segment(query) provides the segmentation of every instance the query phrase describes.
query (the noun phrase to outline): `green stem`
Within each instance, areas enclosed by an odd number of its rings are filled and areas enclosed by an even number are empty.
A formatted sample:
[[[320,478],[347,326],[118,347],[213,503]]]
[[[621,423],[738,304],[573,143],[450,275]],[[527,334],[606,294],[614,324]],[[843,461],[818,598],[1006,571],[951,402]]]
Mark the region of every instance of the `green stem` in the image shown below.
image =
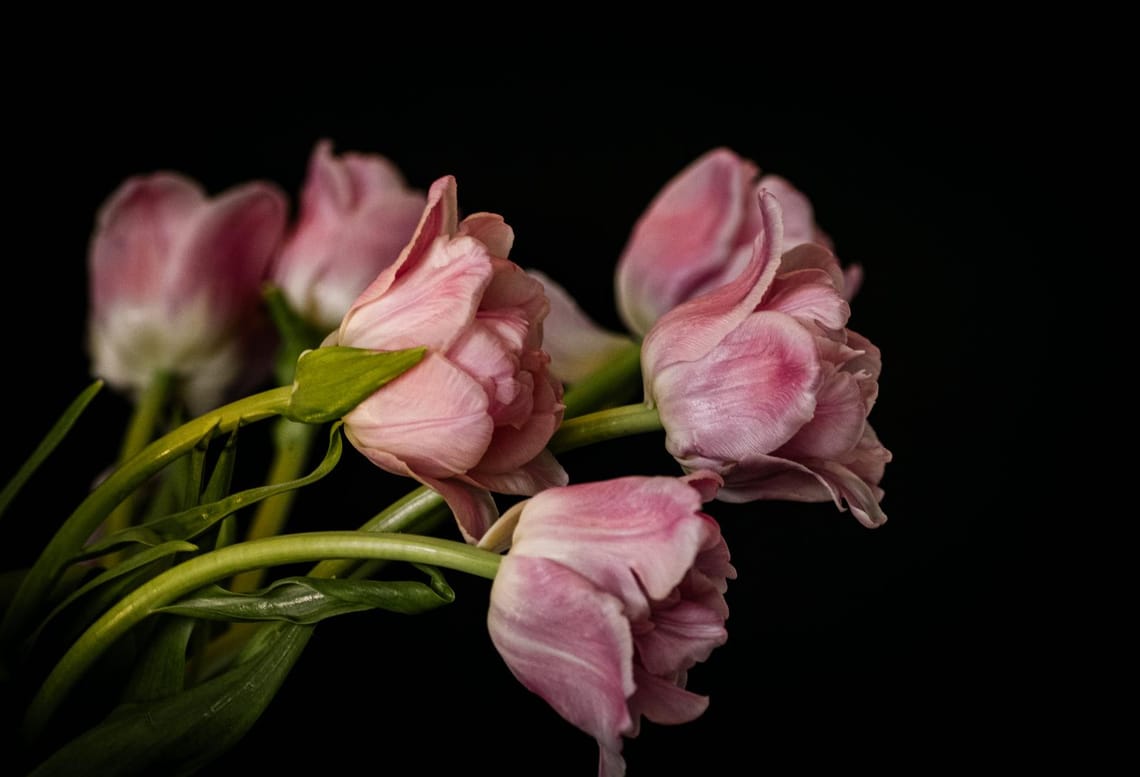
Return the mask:
[[[174,374],[168,371],[157,371],[135,405],[124,436],[118,462],[120,466],[134,457],[150,442],[158,425],[159,418],[174,385]],[[104,522],[105,532],[109,534],[131,526],[137,498],[137,492],[131,492],[110,514]],[[119,554],[111,558],[110,563],[114,563]]]
[[[354,531],[329,531],[276,536],[230,546],[189,559],[132,591],[101,617],[73,644],[56,665],[29,706],[25,720],[25,732],[32,738],[39,736],[58,705],[81,676],[115,640],[158,608],[169,604],[203,586],[246,570],[327,558],[378,559],[419,563],[443,567],[493,579],[502,560],[499,555],[459,542],[430,537],[386,533],[377,534]]]
[[[0,626],[0,644],[10,649],[17,639],[30,632],[30,621],[45,602],[53,583],[61,571],[82,548],[86,540],[113,509],[128,495],[165,466],[191,450],[204,438],[216,430],[222,433],[230,432],[240,423],[247,423],[278,415],[289,407],[292,386],[284,386],[249,396],[202,415],[149,444],[130,460],[125,462],[92,491],[68,518],[52,538],[25,577]]]
[[[641,403],[598,411],[564,421],[560,428],[552,437],[548,447],[553,453],[560,453],[600,442],[638,434],[663,430],[657,409]]]
[[[274,459],[266,485],[284,483],[299,478],[307,463],[310,451],[318,429],[317,425],[298,423],[282,418],[276,422]],[[297,495],[298,490],[290,490],[259,503],[246,534],[247,541],[276,535],[281,533]],[[265,569],[256,569],[239,575],[233,581],[232,588],[233,592],[247,592],[255,590],[263,585]]]
[[[642,387],[640,365],[640,343],[631,342],[629,346],[616,354],[610,361],[583,380],[567,389],[562,402],[566,406],[564,417],[568,419],[601,409],[616,402],[624,402],[634,398]]]

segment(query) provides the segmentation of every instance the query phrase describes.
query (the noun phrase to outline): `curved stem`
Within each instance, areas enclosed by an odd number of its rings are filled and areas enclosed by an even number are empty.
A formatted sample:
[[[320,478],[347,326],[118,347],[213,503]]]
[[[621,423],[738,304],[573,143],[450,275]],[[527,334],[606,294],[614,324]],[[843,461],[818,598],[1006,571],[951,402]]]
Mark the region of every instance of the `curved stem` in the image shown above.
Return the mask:
[[[46,600],[53,582],[72,557],[78,553],[89,536],[119,503],[155,473],[190,450],[214,430],[223,433],[231,431],[240,423],[247,423],[278,415],[289,407],[292,386],[284,386],[249,396],[202,415],[152,442],[110,474],[73,512],[52,538],[25,577],[0,626],[0,645],[10,648],[17,637],[29,631],[29,621]]]
[[[386,533],[377,534],[354,531],[329,531],[276,536],[230,546],[189,559],[134,590],[96,621],[69,649],[56,665],[29,706],[25,720],[25,731],[31,737],[38,736],[64,696],[79,678],[114,641],[152,612],[205,585],[246,570],[327,558],[378,559],[435,565],[493,579],[502,560],[499,555],[459,542],[430,537]]]
[[[636,396],[642,387],[640,364],[640,343],[632,342],[627,347],[617,353],[610,361],[583,380],[571,386],[562,398],[565,406],[564,418],[570,419],[597,410],[614,403],[628,401]]]
[[[642,403],[638,403],[599,411],[564,421],[560,428],[552,437],[548,447],[554,454],[609,440],[637,434],[659,431],[663,429],[657,409]]]

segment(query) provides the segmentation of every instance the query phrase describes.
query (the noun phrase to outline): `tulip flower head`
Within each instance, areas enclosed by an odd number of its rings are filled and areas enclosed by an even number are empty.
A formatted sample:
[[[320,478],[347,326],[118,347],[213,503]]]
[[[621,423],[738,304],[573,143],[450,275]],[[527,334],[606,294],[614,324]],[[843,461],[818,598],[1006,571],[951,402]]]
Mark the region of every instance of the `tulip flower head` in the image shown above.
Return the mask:
[[[621,738],[638,736],[641,716],[657,723],[674,724],[692,721],[707,709],[708,698],[686,690],[687,671],[727,640],[725,590],[736,574],[716,521],[701,511],[702,502],[711,499],[721,479],[708,471],[681,478],[635,476],[550,489],[520,504],[510,551],[503,560],[492,586],[488,623],[491,639],[513,674],[567,720],[598,740],[600,776],[617,777],[625,772]]]
[[[782,209],[774,196],[761,191],[757,213],[760,229],[744,272],[730,282],[681,304],[658,319],[643,342],[642,357],[647,401],[657,406],[667,436],[666,447],[685,470],[713,469],[726,479],[717,498],[735,503],[767,498],[803,501],[833,500],[842,510],[844,503],[863,524],[874,528],[887,520],[879,505],[883,495],[879,483],[891,454],[878,440],[867,419],[877,397],[880,353],[867,339],[845,327],[851,312],[844,295],[844,276],[833,254],[820,243],[806,243],[782,253]]]
[[[631,332],[643,337],[659,317],[683,302],[721,286],[738,276],[748,262],[753,243],[762,227],[755,200],[760,189],[766,190],[779,200],[784,212],[784,249],[811,242],[829,246],[831,242],[815,223],[811,201],[785,179],[771,174],[760,177],[757,165],[726,148],[716,148],[699,157],[665,185],[636,224],[620,258],[615,277],[619,313]]]
[[[376,154],[347,153],[334,157],[331,142],[324,140],[317,143],[311,154],[296,225],[288,236],[272,270],[272,280],[281,288],[287,300],[302,317],[324,332],[335,329],[353,301],[382,270],[393,263],[412,235],[425,205],[424,193],[409,188],[399,170],[388,159]]]
[[[209,199],[195,182],[169,172],[129,178],[110,196],[99,211],[89,253],[90,303],[88,334],[93,373],[112,386],[135,395],[144,390],[159,371],[173,373],[179,380],[179,393],[193,413],[217,406],[231,388],[253,384],[271,366],[271,359],[258,357],[257,348],[265,355],[266,320],[262,316],[261,286],[284,233],[287,207],[286,198],[276,187],[263,183],[248,183]]]
[[[506,258],[513,241],[513,232],[499,215],[477,213],[458,221],[455,178],[447,176],[433,183],[416,233],[398,258],[363,291],[325,344],[384,350],[427,346],[428,352],[419,364],[390,383],[345,416],[345,433],[354,446],[379,467],[416,479],[440,492],[453,510],[465,539],[477,541],[498,514],[489,492],[528,495],[568,481],[565,472],[545,446],[563,419],[562,386],[547,372],[549,358],[542,348],[542,324],[549,308],[541,283]]]

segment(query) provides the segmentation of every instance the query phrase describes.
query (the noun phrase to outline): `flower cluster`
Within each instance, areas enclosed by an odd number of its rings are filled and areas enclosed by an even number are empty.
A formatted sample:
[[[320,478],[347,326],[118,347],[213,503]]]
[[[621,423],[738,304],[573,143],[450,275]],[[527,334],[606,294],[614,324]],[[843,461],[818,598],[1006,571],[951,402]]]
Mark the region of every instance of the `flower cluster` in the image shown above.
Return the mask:
[[[686,689],[688,673],[728,639],[728,583],[737,573],[710,502],[830,501],[869,528],[884,524],[882,477],[891,456],[867,421],[878,394],[880,350],[848,326],[862,268],[841,265],[805,194],[727,148],[712,149],[670,180],[634,225],[614,271],[615,305],[628,332],[604,331],[549,275],[511,260],[514,232],[502,215],[482,212],[460,215],[458,180],[449,174],[417,190],[391,161],[373,153],[334,154],[329,140],[314,146],[296,214],[277,185],[254,181],[211,197],[185,176],[164,172],[127,179],[102,205],[91,242],[88,343],[94,382],[60,420],[64,431],[104,383],[132,398],[136,412],[119,460],[29,565],[0,622],[2,677],[39,671],[27,658],[39,650],[58,659],[32,682],[24,723],[29,741],[38,741],[81,677],[129,630],[150,634],[153,666],[122,678],[124,704],[51,752],[36,753],[41,774],[62,774],[75,762],[113,774],[191,771],[213,760],[249,728],[274,691],[298,657],[313,623],[345,612],[379,608],[414,614],[452,602],[443,569],[490,578],[486,633],[514,677],[599,744],[599,775],[624,775],[623,738],[636,736],[643,721],[676,725],[700,717],[710,700]],[[336,468],[343,438],[369,461],[416,488],[355,531],[282,531],[293,494]],[[572,483],[559,453],[646,431],[657,432],[677,471]],[[263,419],[277,419],[275,464],[264,486],[234,492],[230,440]],[[182,614],[186,623],[218,622],[199,645],[176,632],[135,628],[158,613]],[[329,450],[315,470],[303,476],[317,429],[327,427]],[[413,563],[404,580],[374,575],[377,561]],[[265,582],[269,569],[315,561],[310,573]],[[6,488],[1,513],[27,477],[23,473]],[[246,507],[255,511],[242,530],[235,521]],[[154,721],[183,720],[164,734]],[[197,671],[172,683],[190,661]],[[621,405],[630,385],[642,395]]]

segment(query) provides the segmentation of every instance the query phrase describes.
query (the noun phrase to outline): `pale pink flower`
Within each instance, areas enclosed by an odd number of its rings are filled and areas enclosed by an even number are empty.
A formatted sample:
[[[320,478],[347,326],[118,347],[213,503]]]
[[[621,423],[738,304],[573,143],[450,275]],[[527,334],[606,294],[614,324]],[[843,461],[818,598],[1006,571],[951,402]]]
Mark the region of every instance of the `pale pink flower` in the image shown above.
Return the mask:
[[[887,520],[879,505],[884,492],[878,486],[891,453],[879,443],[867,419],[876,399],[881,362],[878,350],[865,338],[845,328],[851,311],[843,295],[844,275],[831,252],[819,243],[805,243],[783,254],[781,208],[774,197],[762,191],[759,199],[761,228],[745,271],[728,283],[679,305],[659,319],[643,341],[642,361],[647,401],[657,406],[667,436],[666,447],[686,471],[710,469],[724,476],[725,484],[717,495],[722,501],[741,502],[757,499],[833,500],[842,510],[844,503],[862,523],[873,528]]]
[[[383,271],[360,295],[325,344],[360,347],[380,351],[426,346],[429,352],[419,364],[379,390],[344,417],[346,434],[352,444],[379,467],[416,479],[440,492],[453,510],[466,540],[477,541],[498,514],[489,492],[527,495],[567,482],[566,473],[545,446],[563,419],[562,386],[547,373],[548,356],[542,349],[542,324],[549,307],[541,284],[506,259],[513,241],[513,230],[496,214],[476,213],[458,222],[455,178],[446,176],[433,183],[416,233],[395,262]]]
[[[319,328],[327,332],[337,327],[350,305],[379,272],[393,263],[411,237],[426,204],[423,192],[409,188],[400,172],[389,160],[377,154],[345,153],[334,157],[330,140],[318,141],[311,154],[297,220],[272,269],[272,277],[296,312]]]
[[[220,403],[228,391],[258,381],[272,364],[265,338],[270,332],[263,314],[261,288],[284,233],[287,210],[286,197],[274,186],[257,182],[236,187],[210,199],[196,183],[177,174],[163,172],[127,179],[100,208],[89,251],[90,302],[88,336],[93,373],[110,385],[133,395],[145,388],[160,370],[176,374],[179,394],[193,412],[202,412]]]
[[[758,166],[727,148],[715,148],[695,160],[664,186],[638,221],[619,260],[616,275],[617,302],[620,315],[630,331],[643,336],[660,316],[687,300],[721,286],[739,275],[748,261],[762,222],[756,205],[758,192],[763,188],[778,199],[784,211],[784,250],[813,241],[830,247],[830,240],[816,224],[810,200],[781,176],[772,175],[759,176]]]
[[[616,777],[625,773],[622,737],[637,737],[642,716],[656,723],[677,724],[697,719],[708,706],[708,698],[686,690],[687,671],[726,641],[726,581],[737,576],[717,523],[701,511],[702,502],[711,499],[721,479],[711,473],[696,473],[686,478],[632,476],[547,490],[519,505],[512,545],[493,582],[488,619],[489,636],[513,674],[530,690],[542,697],[564,718],[598,740],[600,776]]]

